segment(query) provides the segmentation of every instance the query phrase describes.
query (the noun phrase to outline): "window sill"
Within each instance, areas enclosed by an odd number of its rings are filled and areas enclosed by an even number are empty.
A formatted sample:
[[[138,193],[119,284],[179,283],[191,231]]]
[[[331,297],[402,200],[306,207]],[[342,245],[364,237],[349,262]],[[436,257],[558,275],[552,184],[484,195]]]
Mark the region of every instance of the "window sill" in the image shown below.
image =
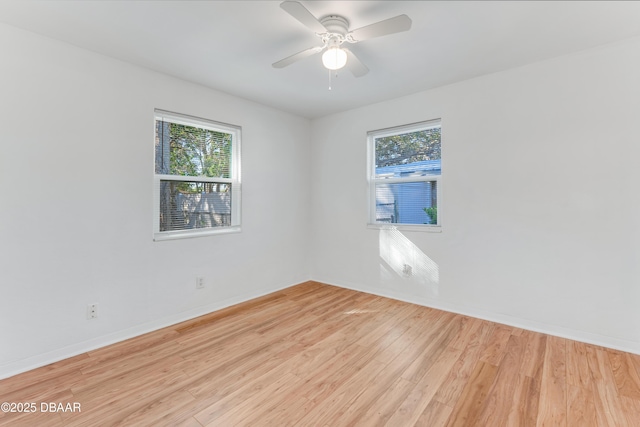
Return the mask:
[[[420,232],[437,233],[442,233],[442,226],[438,225],[430,225],[408,224],[392,224],[372,223],[368,223],[366,227],[370,229],[387,230],[416,231]]]
[[[154,241],[159,241],[183,239],[203,237],[222,234],[239,233],[241,232],[241,226],[231,226],[229,227],[222,227],[203,230],[198,230],[182,231],[172,232],[154,233]]]

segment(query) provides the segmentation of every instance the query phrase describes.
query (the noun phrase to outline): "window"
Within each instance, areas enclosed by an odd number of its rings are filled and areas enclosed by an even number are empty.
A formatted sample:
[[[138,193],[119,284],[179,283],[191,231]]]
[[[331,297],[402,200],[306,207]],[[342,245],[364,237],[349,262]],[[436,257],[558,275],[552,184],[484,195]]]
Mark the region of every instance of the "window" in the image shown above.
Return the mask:
[[[440,119],[405,126],[369,132],[368,137],[369,169],[369,224],[395,224],[419,225],[421,229],[437,229],[441,222],[438,212],[438,202],[441,198],[440,180],[441,176],[441,128]]]
[[[155,110],[155,151],[154,238],[158,240],[240,231],[240,128],[212,121],[164,111]]]

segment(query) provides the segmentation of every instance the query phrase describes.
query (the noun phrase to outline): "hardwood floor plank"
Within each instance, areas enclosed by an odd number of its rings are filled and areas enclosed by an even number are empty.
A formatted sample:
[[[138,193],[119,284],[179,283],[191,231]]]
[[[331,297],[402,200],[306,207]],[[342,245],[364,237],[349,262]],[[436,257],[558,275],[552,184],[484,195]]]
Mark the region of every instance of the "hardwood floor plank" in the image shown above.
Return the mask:
[[[634,426],[629,424],[629,417],[625,416],[612,369],[606,350],[598,348],[595,348],[593,352],[595,357],[590,360],[593,365],[590,364],[594,377],[602,379],[594,383],[593,391],[595,404],[602,423],[606,425],[619,427]]]
[[[440,402],[453,408],[467,383],[479,359],[481,353],[485,347],[489,337],[493,331],[494,325],[480,320],[478,320],[470,325],[467,344],[463,346],[456,346],[456,348],[462,347],[463,352],[450,371],[447,377],[437,392],[434,398]]]
[[[310,375],[314,375],[319,369],[329,361],[333,360],[350,347],[355,346],[351,341],[351,337],[343,332],[337,332],[321,340],[315,344],[301,351],[287,362],[287,371],[301,378],[305,378]]]
[[[188,376],[199,376],[205,371],[212,371],[248,355],[265,345],[268,341],[264,339],[259,335],[252,332],[248,331],[243,334],[231,339],[220,342],[218,340],[217,345],[204,347],[195,352],[190,349],[185,349],[180,353],[184,360],[181,368]]]
[[[75,414],[64,424],[68,426],[82,426],[86,424],[92,424],[94,419],[100,425],[109,425],[105,420],[109,419],[114,420],[113,423],[126,417],[163,398],[166,394],[179,389],[188,381],[188,377],[183,373],[179,371],[166,374],[159,374],[149,381],[130,387],[124,387],[117,390],[106,390],[104,399],[95,394],[89,399],[81,395],[75,397],[76,401],[80,402],[82,406],[82,414]]]
[[[188,417],[187,419],[170,424],[166,424],[174,427],[202,427],[202,426],[196,419],[192,417]]]
[[[364,318],[340,313],[341,309],[337,309],[336,312],[328,313],[323,316],[318,318],[315,322],[308,322],[306,327],[297,329],[288,334],[287,339],[296,341],[296,345],[292,347],[290,351],[297,352],[308,348],[314,345],[318,341],[330,336],[341,330],[347,330],[351,326],[356,327]],[[297,318],[290,319],[297,323]],[[278,330],[283,328],[281,323]]]
[[[268,426],[281,427],[297,425],[297,420],[305,416],[315,404],[303,397],[291,393],[280,402],[280,403],[268,410],[268,411],[260,420],[260,425]]]
[[[567,425],[572,426],[597,427],[596,409],[592,390],[589,384],[585,386],[568,384],[567,387]]]
[[[168,366],[173,369],[177,369],[175,365],[184,361],[181,357],[177,355],[178,348],[177,344],[173,343],[174,347],[168,351],[153,355],[143,354],[139,358],[131,357],[127,358],[121,365],[115,365],[109,364],[102,369],[96,370],[91,373],[83,373],[85,381],[75,385],[71,386],[71,390],[75,395],[82,394],[88,397],[91,393],[90,390],[97,390],[95,394],[100,395],[102,389],[111,386],[112,383],[124,383],[128,382],[137,383],[144,382],[148,375],[152,373],[157,373],[160,369]]]
[[[523,356],[521,373],[531,378],[535,378],[541,374],[544,361],[544,355],[546,351],[546,341],[548,336],[538,333],[529,331],[525,331],[522,336],[527,336],[527,343],[524,355]]]
[[[436,331],[427,339],[428,345],[423,349],[421,353],[402,374],[402,377],[414,383],[418,382],[432,366],[434,361],[438,358],[441,353],[445,351],[453,337],[458,333],[463,324],[462,318],[456,317],[450,321],[444,326]]]
[[[625,353],[634,367],[636,371],[636,372],[640,377],[640,354],[637,354]]]
[[[291,374],[299,378],[303,377],[307,370],[314,372],[313,364],[307,364],[309,359],[308,354],[313,348],[295,354],[287,352],[285,353],[278,352],[277,354],[280,359],[280,363],[272,369],[268,371],[257,380],[254,380],[228,394],[196,415],[196,419],[205,424],[211,423],[228,410],[234,407],[248,399],[247,395],[253,391],[257,392],[266,387],[272,382],[277,381],[282,377]],[[331,336],[317,343],[315,347],[319,347],[328,351],[324,356],[334,356],[331,358],[328,357],[315,360],[317,368],[328,360],[334,360],[344,350],[348,347],[348,343],[339,334],[333,334],[336,336]],[[239,422],[238,416],[235,416],[234,423]],[[283,357],[286,353],[290,357],[287,359]],[[240,383],[235,382],[236,386]]]
[[[377,360],[385,363],[389,363],[401,354],[413,356],[413,360],[427,348],[430,344],[430,340],[436,337],[439,328],[446,327],[447,323],[454,318],[448,313],[440,314],[436,313],[429,319],[424,322],[430,326],[427,328],[414,325],[409,325],[405,328],[395,329],[390,333],[386,334],[377,345],[386,347],[376,356]]]
[[[282,327],[267,337],[251,332],[249,339],[241,338],[242,349],[237,349],[232,341],[229,345],[236,349],[232,351],[225,351],[223,356],[214,349],[207,356],[203,355],[194,360],[199,366],[189,368],[188,374],[195,377],[189,390],[196,395],[202,396],[214,391],[220,392],[220,387],[228,391],[229,378],[234,378],[231,384],[236,383],[244,377],[252,378],[247,375],[252,372],[257,373],[262,371],[265,367],[265,363],[280,363],[280,359],[276,359],[276,355],[287,351],[298,343],[293,338],[298,331],[306,329],[310,324],[317,324],[316,317],[310,316],[303,316],[304,321],[292,319],[282,323]],[[221,381],[223,385],[209,379],[212,376]],[[187,360],[191,360],[190,356]]]
[[[605,351],[608,355],[614,378],[619,394],[633,399],[640,400],[640,377],[634,367],[630,356],[619,351],[611,350]]]
[[[536,385],[536,380],[525,375],[519,374],[512,379],[515,383],[514,388],[514,392],[512,400],[512,405],[508,410],[508,416],[505,425],[509,426],[530,427],[535,427],[537,422],[537,411],[540,392],[539,385]]]
[[[495,366],[499,365],[504,353],[508,340],[514,328],[502,325],[496,325],[486,347],[486,348],[480,358],[480,360]]]
[[[407,339],[403,338],[411,329],[415,330],[416,325],[422,324],[421,322],[415,323],[408,318],[414,319],[415,306],[409,306],[407,310],[403,309],[397,311],[395,316],[380,318],[378,322],[371,322],[371,325],[376,325],[376,328],[369,328],[356,342],[358,345],[367,346],[375,345],[382,350],[376,355],[376,359],[383,363],[388,363],[397,356],[398,348],[404,348],[410,345],[411,339]],[[392,345],[395,349],[391,349]]]
[[[278,410],[284,407],[289,407],[293,411],[289,414],[297,413],[304,410],[304,406],[309,403],[307,400],[295,394],[294,392],[301,381],[300,379],[294,379],[291,383],[276,392],[269,395],[267,397],[259,407],[248,412],[246,416],[242,419],[239,425],[254,426],[270,425],[281,426],[286,425],[286,419],[280,418],[285,414]]]
[[[525,348],[526,339],[521,336],[517,336],[511,335],[508,339],[504,354],[499,365],[494,383],[489,391],[483,410],[479,417],[479,421],[480,425],[493,425],[498,426],[507,425],[507,420],[521,417],[510,416],[512,411],[518,411],[525,406],[522,401],[515,401],[517,381]]]
[[[94,402],[103,403],[119,397],[131,390],[143,389],[149,387],[153,380],[180,377],[187,377],[177,363],[182,360],[178,356],[165,359],[160,363],[156,363],[143,366],[140,370],[135,372],[135,375],[128,373],[115,375],[117,376],[106,378],[100,377],[96,379],[91,378],[80,388],[71,388],[74,397],[81,400],[86,404],[91,404]]]
[[[26,385],[20,389],[10,392],[0,392],[0,402],[35,402],[60,401],[68,398],[73,395],[69,389],[80,384],[84,384],[87,380],[80,372],[67,373],[58,378],[53,377],[47,380]]]
[[[437,427],[446,425],[447,421],[452,413],[453,408],[436,400],[431,400],[414,425],[417,427],[424,426],[430,426]],[[389,423],[388,426],[394,426],[393,424]],[[396,427],[405,427],[400,425],[399,425]]]
[[[622,413],[627,416],[628,425],[633,426],[640,426],[640,400],[629,398],[625,396],[621,396],[620,399],[621,406],[624,412]]]
[[[287,296],[288,299],[295,300],[308,295],[313,295],[323,290],[331,290],[332,286],[323,284],[313,281],[307,281],[298,284],[294,286],[280,290],[279,292]]]
[[[591,378],[591,374],[588,362],[586,347],[584,343],[569,341],[567,343],[566,368],[567,384],[584,388],[590,388]]]
[[[265,425],[274,425],[278,426],[289,425],[298,425],[299,420],[306,417],[308,413],[321,403],[330,398],[335,392],[342,385],[365,366],[373,363],[378,365],[380,369],[384,365],[375,363],[374,356],[378,350],[372,347],[365,347],[352,343],[334,357],[329,359],[315,369],[308,369],[298,374],[303,381],[298,387],[291,390],[284,400],[268,410],[261,422]]]
[[[542,377],[539,406],[539,413],[537,421],[537,426],[562,427],[567,425],[567,402],[566,379],[566,340],[561,338],[550,336],[547,340]]]
[[[190,403],[194,402],[195,398],[189,393],[183,390],[166,395],[147,404],[123,418],[117,416],[113,421],[114,425],[116,423],[127,426],[145,425],[164,426],[172,426],[188,420],[190,418],[189,414],[182,414],[179,409]],[[112,421],[108,418],[102,419],[103,425],[109,425]]]
[[[535,426],[537,423],[542,383],[543,376],[544,360],[546,349],[546,344],[547,336],[534,332],[526,331],[522,336],[526,335],[528,339],[526,349],[523,356],[521,374],[522,391],[526,397],[517,400],[524,403],[522,425],[529,426]]]
[[[384,369],[385,365],[372,359],[358,370],[352,371],[346,380],[340,382],[340,385],[333,390],[331,394],[320,400],[316,398],[311,400],[315,405],[305,416],[298,421],[299,425],[325,425],[335,426],[340,425],[340,421],[343,414],[349,407],[349,405],[369,386],[372,377],[374,378]]]
[[[395,412],[385,419],[389,419],[387,424],[400,426],[405,425],[413,425],[419,419],[424,416],[425,410],[434,399],[435,394],[439,390],[449,374],[452,368],[459,359],[464,350],[451,347],[447,347],[432,364],[432,365],[418,381],[404,400],[397,408]]]
[[[188,391],[198,398],[207,399],[224,397],[238,388],[260,376],[282,363],[282,359],[275,357],[275,353],[284,350],[296,343],[281,340],[271,345],[265,344],[256,349],[244,354],[236,360],[232,359],[212,369],[203,366],[199,373],[190,376],[191,380],[188,386]]]
[[[371,396],[366,396],[366,391],[359,396],[349,407],[339,420],[347,425],[383,426],[393,415],[415,386],[413,382],[400,377],[390,384],[382,394],[378,393],[378,398]]]
[[[180,335],[177,331],[169,329],[162,329],[162,330],[149,333],[142,336],[133,338],[98,349],[87,353],[91,360],[93,361],[92,366],[100,365],[104,366],[107,361],[114,360],[116,364],[124,358],[134,353],[151,348],[164,343],[171,342]],[[89,371],[89,367],[82,367],[83,371]]]
[[[466,349],[472,336],[477,333],[478,329],[483,325],[489,323],[481,320],[463,316],[461,319],[461,327],[457,334],[452,338],[448,345],[451,347],[456,348],[463,350]]]
[[[314,282],[308,282],[203,316],[0,381],[0,402],[79,402],[82,412],[0,413],[0,426],[175,426],[200,427],[204,425],[291,426],[461,426],[595,426],[610,427],[640,426],[640,356],[586,344]]]
[[[517,336],[521,336],[525,331],[525,330],[520,328],[514,327],[513,326],[512,335]]]
[[[34,397],[49,388],[48,384],[64,383],[62,384],[82,382],[83,378],[80,374],[79,370],[95,363],[86,353],[29,371],[29,377],[30,381],[24,381],[24,374],[11,377],[0,381],[1,386],[0,391],[0,399],[11,394],[17,398],[25,398]],[[36,387],[40,389],[36,391],[23,390]]]
[[[352,376],[354,372],[359,370],[365,365],[370,363],[375,353],[374,349],[353,345],[348,347],[340,353],[320,366],[317,370],[305,372],[301,377],[305,383],[299,388],[298,393],[306,399],[317,403],[323,401],[331,396],[335,391],[339,387]]]
[[[461,395],[453,409],[452,414],[447,424],[448,427],[464,427],[477,425],[478,419],[486,402],[486,398],[497,374],[497,366],[483,361],[478,361]]]
[[[413,360],[413,355],[400,355],[385,367],[376,377],[371,380],[371,386],[366,388],[352,403],[342,416],[341,421],[348,425],[362,424],[369,425],[384,424],[414,389],[416,384],[413,380],[405,378],[404,373],[413,366],[416,360],[427,359],[428,347]],[[452,364],[455,359],[452,354],[448,353],[446,361]],[[437,368],[440,364],[432,363]],[[430,376],[436,376],[432,372]]]
[[[273,302],[286,298],[283,294],[278,292],[268,295],[222,309],[206,315],[204,315],[192,320],[184,322],[173,329],[180,334],[200,327],[205,327],[221,319],[228,318],[235,316],[246,314],[247,310],[256,309]]]
[[[0,418],[0,426],[5,427],[29,427],[33,426],[44,427],[60,427],[65,425],[59,413],[45,412],[38,411],[34,413],[7,413],[4,417]]]
[[[228,399],[221,400],[214,405],[207,408],[194,416],[203,426],[238,425],[251,425],[245,420],[251,417],[253,413],[260,410],[261,406],[272,397],[281,393],[289,387],[293,387],[301,380],[294,375],[275,370],[248,385],[248,386],[228,396]]]

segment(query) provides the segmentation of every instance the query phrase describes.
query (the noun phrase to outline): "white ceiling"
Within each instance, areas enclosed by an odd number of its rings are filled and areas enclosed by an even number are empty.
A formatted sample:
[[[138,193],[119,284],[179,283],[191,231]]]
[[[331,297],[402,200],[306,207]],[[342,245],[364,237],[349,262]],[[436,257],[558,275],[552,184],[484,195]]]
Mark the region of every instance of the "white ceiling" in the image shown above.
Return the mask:
[[[312,32],[281,9],[277,1],[65,1],[1,0],[0,21],[106,55],[306,117],[313,118],[499,71],[640,35],[640,2],[626,1],[465,1],[301,1],[318,18],[337,13],[348,18],[353,29],[401,14],[407,14],[414,22],[410,31],[361,42],[350,47],[371,70],[367,75],[356,79],[347,71],[340,71],[328,91],[329,72],[322,67],[319,54],[282,69],[272,69],[271,63],[319,43]]]

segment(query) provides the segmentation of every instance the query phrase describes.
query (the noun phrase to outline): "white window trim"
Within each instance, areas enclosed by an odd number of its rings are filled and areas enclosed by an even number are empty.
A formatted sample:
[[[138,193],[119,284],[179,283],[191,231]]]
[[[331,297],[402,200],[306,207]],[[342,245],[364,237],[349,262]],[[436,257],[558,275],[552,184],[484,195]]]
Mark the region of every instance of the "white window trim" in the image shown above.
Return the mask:
[[[438,233],[442,232],[442,176],[422,176],[399,178],[380,178],[375,176],[375,139],[385,137],[438,127],[441,127],[442,119],[435,119],[422,122],[377,130],[367,132],[367,177],[368,189],[367,228],[374,229],[395,229],[407,231],[414,231]],[[406,182],[437,182],[436,188],[437,196],[438,215],[437,224],[413,224],[391,223],[376,222],[376,184],[381,183],[404,183]]]
[[[241,232],[241,127],[188,115],[155,109],[154,114],[154,148],[155,146],[155,122],[159,119],[190,126],[197,126],[214,131],[228,133],[233,135],[231,159],[231,178],[214,178],[202,176],[196,177],[159,174],[155,173],[155,153],[153,161],[154,184],[153,197],[153,241],[159,241],[180,239]],[[197,229],[168,231],[159,232],[160,224],[160,196],[159,192],[161,180],[227,183],[231,185],[232,198],[231,207],[231,225],[224,227],[201,228]]]

